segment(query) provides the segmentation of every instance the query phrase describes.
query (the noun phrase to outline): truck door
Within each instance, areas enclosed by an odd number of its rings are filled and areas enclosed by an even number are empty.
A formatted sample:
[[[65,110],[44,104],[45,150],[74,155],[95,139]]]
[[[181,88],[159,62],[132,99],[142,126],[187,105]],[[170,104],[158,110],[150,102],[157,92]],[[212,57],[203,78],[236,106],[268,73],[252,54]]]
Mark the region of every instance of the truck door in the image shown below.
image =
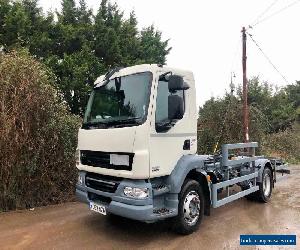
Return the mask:
[[[150,177],[166,175],[170,174],[174,168],[178,160],[184,155],[194,153],[196,152],[196,124],[191,123],[196,123],[196,119],[190,119],[190,114],[189,110],[190,104],[189,100],[190,94],[195,88],[191,88],[187,90],[169,90],[168,81],[164,78],[158,81],[155,108],[155,126],[151,126],[150,141]],[[170,116],[174,118],[173,120],[169,120]]]

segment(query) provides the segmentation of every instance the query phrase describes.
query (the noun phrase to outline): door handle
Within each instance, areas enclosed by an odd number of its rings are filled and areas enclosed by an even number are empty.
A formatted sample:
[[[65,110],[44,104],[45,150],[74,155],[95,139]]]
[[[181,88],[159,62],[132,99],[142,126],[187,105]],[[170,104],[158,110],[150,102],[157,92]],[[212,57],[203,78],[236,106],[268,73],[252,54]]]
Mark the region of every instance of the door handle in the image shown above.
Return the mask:
[[[183,146],[183,150],[190,150],[190,141],[188,138],[186,141],[185,139]]]

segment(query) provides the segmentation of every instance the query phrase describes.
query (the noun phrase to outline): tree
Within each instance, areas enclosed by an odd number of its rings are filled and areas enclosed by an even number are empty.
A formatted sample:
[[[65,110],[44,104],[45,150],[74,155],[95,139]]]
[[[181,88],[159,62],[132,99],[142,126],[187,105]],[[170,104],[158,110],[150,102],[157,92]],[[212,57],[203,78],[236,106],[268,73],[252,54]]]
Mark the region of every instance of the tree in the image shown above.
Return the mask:
[[[24,8],[26,16],[29,20],[27,32],[26,37],[28,37],[28,47],[30,52],[40,58],[47,56],[49,52],[47,51],[51,50],[53,44],[53,40],[49,34],[53,26],[54,17],[50,14],[46,16],[43,15],[42,10],[38,5],[38,0],[22,0],[22,4]]]
[[[118,5],[107,0],[101,0],[97,14],[93,15],[92,10],[88,8],[85,0],[80,0],[77,7],[75,0],[61,0],[62,7],[60,12],[56,12],[57,21],[54,14],[50,12],[45,15],[38,6],[38,0],[22,0],[18,1],[0,0],[0,49],[2,45],[6,51],[21,47],[26,47],[30,53],[47,64],[56,73],[56,85],[67,102],[73,113],[82,115],[86,104],[85,101],[93,83],[99,75],[104,74],[107,70],[119,66],[129,66],[140,63],[157,63],[162,64],[166,62],[166,57],[170,51],[168,40],[164,41],[161,37],[161,33],[152,26],[139,31],[137,27],[137,21],[133,11],[127,19]]]
[[[297,82],[293,85],[290,85],[286,86],[285,91],[286,91],[288,100],[293,106],[296,110],[297,121],[300,122],[300,81],[295,81]]]
[[[62,91],[64,98],[69,105],[72,113],[77,114],[83,114],[85,110],[86,102],[87,104],[88,93],[90,92],[91,86],[93,82],[99,75],[103,70],[103,65],[101,61],[93,54],[91,50],[88,46],[84,46],[82,50],[78,52],[69,55],[65,54],[62,60],[57,57],[53,57],[47,61],[47,65],[51,66],[54,70],[55,75],[58,76],[58,88]]]
[[[123,14],[120,13],[115,4],[113,7],[111,4],[106,1],[102,1],[102,2],[99,8],[98,13],[95,18],[95,52],[98,57],[102,58],[105,63],[106,68],[109,68],[118,66],[121,59],[120,45],[119,40],[119,35],[118,31],[120,30],[121,26],[121,21]]]
[[[86,3],[85,0],[79,0],[79,7],[77,9],[77,19],[79,24],[83,24],[91,25],[92,21],[91,19],[92,17],[92,10],[88,8]]]
[[[42,10],[39,6],[38,8],[38,0],[23,0],[22,3],[23,6],[27,16],[30,21],[31,25],[32,26],[40,23],[43,18],[42,14]],[[31,34],[32,32],[34,30],[31,30]]]
[[[60,14],[59,12],[57,13],[59,21],[63,24],[68,25],[73,25],[77,23],[77,11],[74,0],[62,0],[61,4],[62,6],[62,11]]]
[[[39,21],[39,23],[32,23],[32,28],[34,31],[31,37],[30,36],[29,49],[30,53],[43,60],[53,54],[56,54],[57,43],[56,45],[57,34],[56,31],[57,31],[53,13],[49,12],[48,14]]]
[[[0,46],[2,46],[6,44],[6,39],[5,37],[6,29],[5,25],[6,21],[6,17],[9,12],[10,14],[11,7],[10,3],[12,2],[9,0],[0,0]]]
[[[133,65],[138,63],[139,54],[140,46],[140,42],[138,36],[137,20],[134,12],[130,12],[130,18],[124,21],[121,28],[120,33],[120,46],[122,61],[122,65],[124,66],[128,66]]]
[[[165,64],[166,62],[166,55],[168,55],[171,49],[172,48],[168,48],[168,44],[169,40],[163,41],[162,43],[162,33],[159,31],[155,30],[154,26],[152,24],[151,26],[146,28],[141,31],[140,42],[141,40],[140,54],[139,58],[140,56],[142,62],[150,63],[154,63]]]
[[[267,131],[270,133],[282,131],[292,127],[292,125],[296,118],[296,111],[295,106],[292,99],[295,98],[294,96],[289,99],[289,93],[296,93],[294,85],[290,85],[284,88],[276,90],[267,82],[260,82],[259,77],[254,77],[248,81],[248,104],[259,109],[263,113],[267,120],[268,126]],[[242,101],[242,88],[240,84],[237,89],[238,96]]]
[[[248,103],[250,112],[249,121],[249,132],[251,141],[257,141],[262,144],[266,153],[273,145],[266,145],[265,141],[270,142],[275,138],[281,138],[285,135],[292,137],[293,133],[297,134],[296,128],[300,127],[294,124],[297,116],[299,120],[299,103],[300,85],[298,81],[295,85],[289,85],[280,89],[275,90],[268,82],[261,82],[257,76],[248,81]],[[200,153],[212,153],[215,145],[219,141],[219,145],[226,143],[235,143],[243,140],[242,113],[242,88],[240,84],[235,95],[226,94],[218,99],[212,98],[206,102],[199,110],[198,129],[198,135],[199,139],[198,148]],[[293,142],[291,140],[291,145],[298,145]],[[282,133],[275,137],[278,132]]]
[[[198,129],[198,153],[209,154],[213,153],[215,146],[218,145],[218,150],[220,150],[220,146],[225,143],[235,143],[243,141],[242,109],[242,104],[238,97],[226,93],[223,97],[218,99],[212,98],[205,103],[199,110]],[[266,130],[266,120],[261,111],[254,106],[250,105],[249,110],[250,125],[249,126],[250,130],[249,133],[252,141],[261,141]]]
[[[4,17],[4,23],[2,26],[1,42],[6,48],[10,48],[13,45],[17,47],[20,46],[27,46],[29,41],[28,32],[30,28],[30,22],[29,18],[26,14],[26,11],[22,3],[18,2],[14,2],[9,11]]]

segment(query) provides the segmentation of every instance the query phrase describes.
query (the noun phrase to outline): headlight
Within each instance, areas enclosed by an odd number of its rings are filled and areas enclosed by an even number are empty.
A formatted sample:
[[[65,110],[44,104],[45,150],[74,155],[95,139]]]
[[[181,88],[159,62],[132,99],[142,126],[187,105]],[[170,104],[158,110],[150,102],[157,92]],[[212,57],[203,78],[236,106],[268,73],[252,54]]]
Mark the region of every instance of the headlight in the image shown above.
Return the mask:
[[[149,189],[147,188],[130,187],[125,187],[124,190],[124,194],[129,197],[141,199],[144,199],[149,197]]]

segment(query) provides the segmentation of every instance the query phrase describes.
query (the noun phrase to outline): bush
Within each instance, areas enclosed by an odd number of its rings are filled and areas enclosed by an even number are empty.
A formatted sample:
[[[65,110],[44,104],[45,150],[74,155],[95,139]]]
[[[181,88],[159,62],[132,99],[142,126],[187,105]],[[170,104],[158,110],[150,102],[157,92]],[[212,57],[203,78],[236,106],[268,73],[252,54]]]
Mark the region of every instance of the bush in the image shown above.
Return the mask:
[[[15,52],[0,56],[0,160],[0,210],[20,209],[57,203],[68,200],[73,196],[76,179],[76,172],[74,154],[76,147],[76,138],[79,121],[78,117],[70,114],[54,87],[54,77],[43,65],[25,52]]]
[[[268,156],[275,157],[283,158],[291,163],[299,163],[300,161],[300,124],[295,124],[293,128],[285,131],[283,132],[275,133],[267,135],[263,141],[262,146],[263,153]]]
[[[225,98],[217,99],[212,98],[205,103],[203,107],[199,109],[198,130],[198,154],[212,154],[218,141],[218,146],[217,150],[221,150],[221,145],[227,143],[234,143],[243,142],[243,126],[242,103],[235,97],[226,96]],[[256,141],[260,143],[264,136],[267,125],[267,122],[265,117],[260,110],[253,106],[249,106],[249,127],[250,141]]]

